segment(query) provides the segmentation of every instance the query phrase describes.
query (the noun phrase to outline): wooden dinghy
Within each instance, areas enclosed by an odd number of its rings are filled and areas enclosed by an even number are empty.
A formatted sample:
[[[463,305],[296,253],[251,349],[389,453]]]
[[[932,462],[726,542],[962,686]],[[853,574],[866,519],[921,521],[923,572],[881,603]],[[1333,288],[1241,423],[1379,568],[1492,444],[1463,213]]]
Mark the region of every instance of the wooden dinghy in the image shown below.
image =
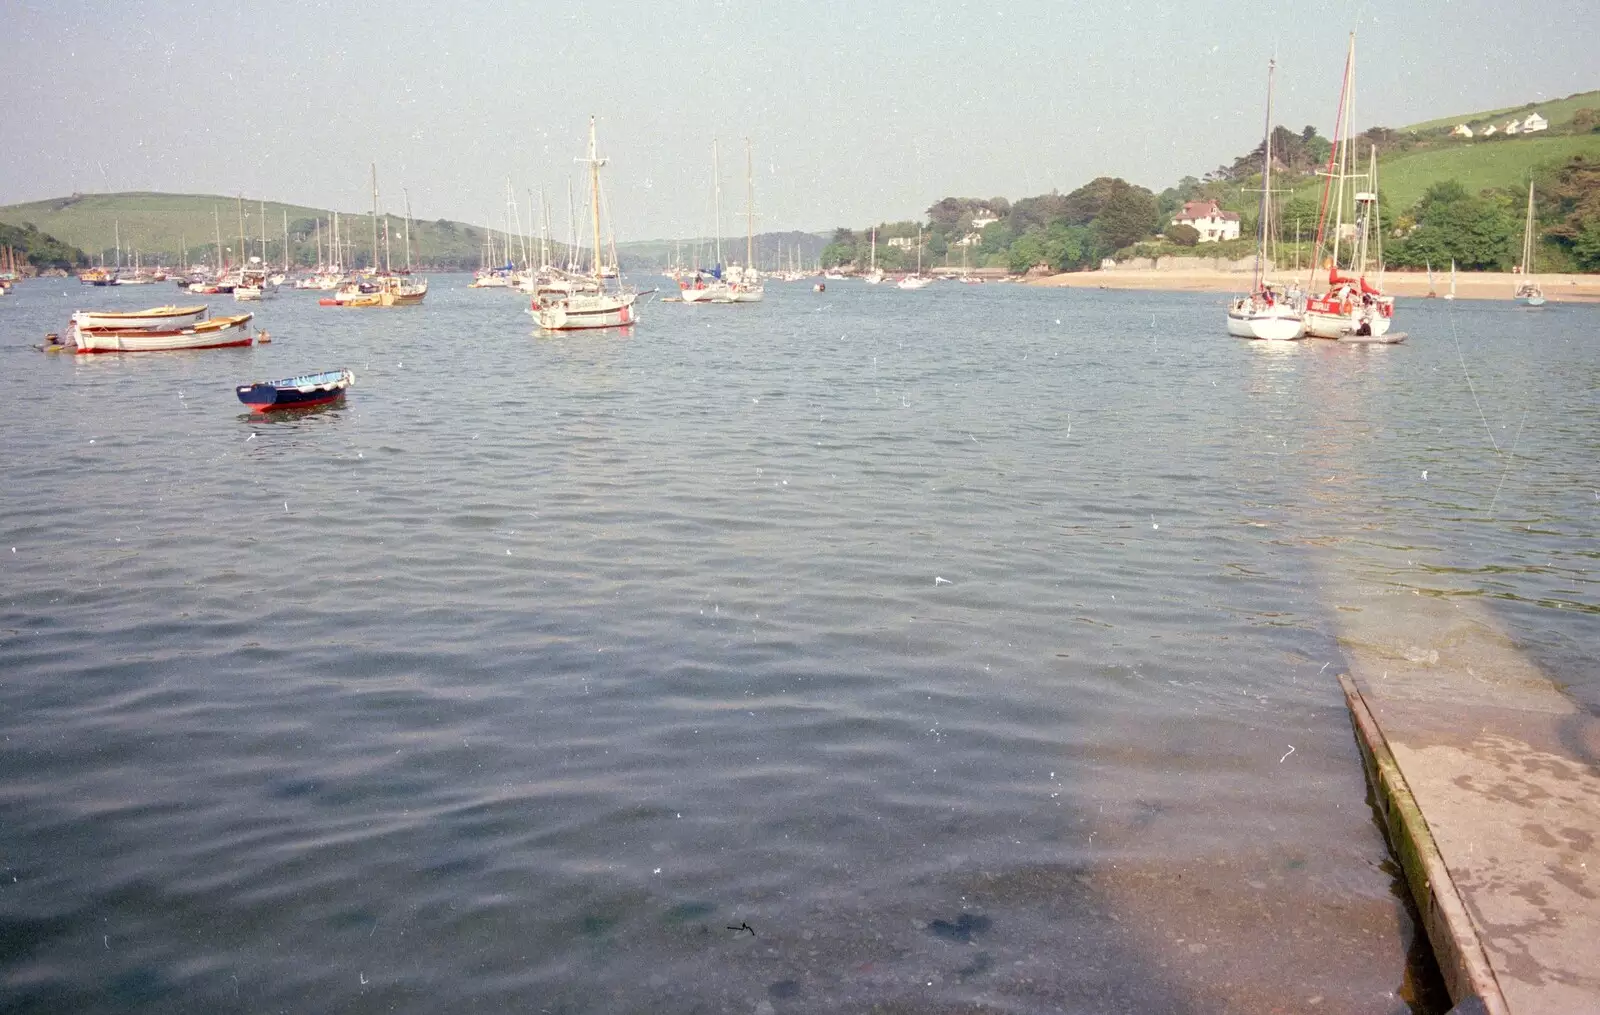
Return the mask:
[[[327,404],[342,398],[346,389],[354,383],[354,373],[346,368],[271,381],[261,381],[236,386],[236,394],[240,401],[256,412],[308,407]]]
[[[253,318],[252,312],[232,316],[204,319],[189,327],[170,330],[86,329],[73,322],[70,333],[78,354],[167,351],[245,346],[253,345],[255,338],[245,330]]]

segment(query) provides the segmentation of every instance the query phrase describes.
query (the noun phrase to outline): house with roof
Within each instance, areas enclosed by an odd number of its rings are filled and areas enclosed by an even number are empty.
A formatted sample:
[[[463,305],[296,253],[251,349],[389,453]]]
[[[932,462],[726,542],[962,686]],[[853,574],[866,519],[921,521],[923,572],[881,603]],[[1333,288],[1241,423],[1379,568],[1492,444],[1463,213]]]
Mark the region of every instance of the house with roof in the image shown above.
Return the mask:
[[[1492,123],[1482,129],[1481,134],[1482,137],[1489,137],[1498,133],[1498,128]]]
[[[1514,118],[1506,123],[1503,129],[1503,133],[1507,135],[1515,135],[1521,132],[1522,128],[1521,121]]]
[[[1466,124],[1462,123],[1457,125],[1451,130],[1450,135],[1452,136],[1470,138],[1474,136],[1472,128]]]
[[[1530,112],[1528,116],[1522,121],[1521,130],[1524,133],[1531,133],[1546,130],[1549,126],[1549,122],[1536,112]]]
[[[1238,238],[1240,234],[1240,217],[1238,213],[1223,211],[1217,201],[1211,200],[1186,202],[1181,210],[1172,220],[1172,225],[1189,225],[1199,233],[1199,242],[1213,242]]]

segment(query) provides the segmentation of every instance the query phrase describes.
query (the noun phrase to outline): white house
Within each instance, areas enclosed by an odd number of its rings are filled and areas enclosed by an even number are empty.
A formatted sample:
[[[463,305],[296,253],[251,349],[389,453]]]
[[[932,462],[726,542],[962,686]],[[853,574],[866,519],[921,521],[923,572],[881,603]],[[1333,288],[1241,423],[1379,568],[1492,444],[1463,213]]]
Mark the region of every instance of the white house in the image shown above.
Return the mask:
[[[1520,133],[1522,128],[1521,122],[1515,118],[1506,123],[1503,132],[1508,135],[1514,135]]]
[[[999,221],[999,217],[988,211],[982,211],[975,214],[971,223],[971,229],[975,231],[980,231],[990,224]]]
[[[965,247],[981,246],[983,242],[982,234],[978,232],[968,232],[962,237],[955,241],[955,245]]]
[[[1200,232],[1199,242],[1211,242],[1236,239],[1240,236],[1240,217],[1238,213],[1223,211],[1215,200],[1187,202],[1172,221],[1172,225],[1188,225]]]
[[[887,240],[887,246],[891,248],[913,249],[916,245],[916,240],[912,237],[892,237]]]
[[[1492,123],[1482,129],[1481,136],[1486,137],[1492,136],[1498,133],[1498,128]]]
[[[1546,130],[1549,126],[1549,122],[1536,112],[1531,112],[1523,121],[1521,127],[1523,133],[1529,133]]]
[[[1467,124],[1463,123],[1455,126],[1450,133],[1453,136],[1469,138],[1475,136],[1473,131]]]

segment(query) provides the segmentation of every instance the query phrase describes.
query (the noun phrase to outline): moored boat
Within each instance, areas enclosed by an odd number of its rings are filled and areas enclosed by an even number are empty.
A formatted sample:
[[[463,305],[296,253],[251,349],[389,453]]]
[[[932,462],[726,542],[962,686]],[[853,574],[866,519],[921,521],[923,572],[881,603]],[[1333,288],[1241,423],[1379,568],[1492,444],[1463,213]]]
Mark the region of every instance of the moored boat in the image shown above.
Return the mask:
[[[1395,300],[1382,291],[1381,229],[1378,198],[1376,150],[1372,148],[1366,173],[1353,172],[1353,84],[1355,35],[1351,33],[1333,148],[1329,157],[1312,267],[1320,263],[1328,272],[1326,290],[1307,299],[1304,317],[1306,334],[1311,337],[1337,340],[1347,336],[1370,340],[1382,338],[1391,328]],[[1368,280],[1367,269],[1375,261],[1378,281]],[[1366,186],[1356,190],[1357,180]]]
[[[1271,189],[1273,82],[1276,61],[1269,61],[1261,196],[1259,204],[1257,246],[1250,293],[1232,301],[1227,311],[1226,326],[1229,335],[1256,340],[1287,341],[1303,338],[1305,328],[1303,310],[1298,304],[1298,293],[1290,293],[1283,287],[1266,279],[1269,268],[1269,245],[1273,242]]]
[[[1535,252],[1534,184],[1530,178],[1521,260],[1519,270],[1524,277],[1514,292],[1514,299],[1533,307],[1542,306],[1546,301],[1542,289],[1533,277]]]
[[[637,322],[634,305],[639,293],[630,287],[607,288],[601,241],[599,168],[607,161],[597,156],[595,117],[590,117],[587,158],[580,160],[589,163],[591,178],[591,212],[593,251],[593,273],[591,277],[574,279],[577,284],[568,289],[539,291],[532,300],[529,310],[543,330],[597,329],[628,326]]]
[[[205,304],[178,307],[169,305],[136,311],[96,311],[78,310],[72,316],[73,323],[80,328],[92,330],[152,330],[171,329],[182,326],[203,314],[208,309]]]
[[[346,368],[303,375],[279,380],[255,382],[236,386],[236,394],[241,402],[258,412],[323,405],[340,399],[354,382],[354,373]]]
[[[75,318],[68,329],[78,354],[125,352],[148,352],[205,349],[253,345],[255,338],[246,329],[253,317],[251,313],[201,320],[191,326],[177,329],[105,329],[83,328]]]

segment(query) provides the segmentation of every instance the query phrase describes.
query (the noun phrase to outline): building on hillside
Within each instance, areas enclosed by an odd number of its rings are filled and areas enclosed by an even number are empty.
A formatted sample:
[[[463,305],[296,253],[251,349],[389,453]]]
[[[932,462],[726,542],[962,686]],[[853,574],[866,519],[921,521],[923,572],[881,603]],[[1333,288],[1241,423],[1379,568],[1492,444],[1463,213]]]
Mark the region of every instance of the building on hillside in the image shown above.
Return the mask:
[[[1450,132],[1451,136],[1470,138],[1474,136],[1472,128],[1466,124],[1462,123],[1455,126]]]
[[[1482,129],[1481,134],[1482,137],[1489,137],[1498,133],[1498,128],[1492,123]]]
[[[989,225],[999,221],[999,217],[988,211],[984,211],[975,213],[970,228],[975,231],[980,231]]]
[[[1523,133],[1531,133],[1546,130],[1549,126],[1549,122],[1536,112],[1531,112],[1522,122],[1521,129]]]
[[[983,242],[983,238],[980,232],[967,232],[963,237],[955,241],[955,245],[965,247],[971,247],[980,246]]]
[[[1211,242],[1236,239],[1240,236],[1240,217],[1238,213],[1223,211],[1216,200],[1186,202],[1182,209],[1172,220],[1172,225],[1189,225],[1199,232],[1199,242]]]
[[[894,248],[911,249],[916,246],[916,240],[912,237],[892,237],[887,240],[887,247]]]
[[[1503,133],[1510,135],[1515,135],[1521,132],[1522,126],[1521,122],[1516,119],[1509,120],[1503,129]]]

